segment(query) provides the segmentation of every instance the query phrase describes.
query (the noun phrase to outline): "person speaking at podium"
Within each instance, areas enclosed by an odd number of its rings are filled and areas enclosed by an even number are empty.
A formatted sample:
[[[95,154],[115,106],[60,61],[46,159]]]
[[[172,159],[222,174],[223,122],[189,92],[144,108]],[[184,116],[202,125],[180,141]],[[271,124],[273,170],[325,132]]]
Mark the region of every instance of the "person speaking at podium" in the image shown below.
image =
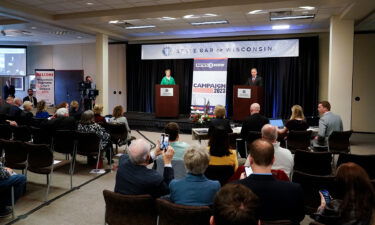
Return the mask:
[[[256,68],[252,68],[251,71],[251,77],[249,77],[246,83],[245,84],[245,85],[254,86],[263,86],[263,81],[262,77],[261,77],[257,75],[257,70]]]
[[[173,77],[171,75],[171,71],[170,69],[166,69],[165,72],[165,76],[162,78],[161,85],[174,85],[176,84]]]

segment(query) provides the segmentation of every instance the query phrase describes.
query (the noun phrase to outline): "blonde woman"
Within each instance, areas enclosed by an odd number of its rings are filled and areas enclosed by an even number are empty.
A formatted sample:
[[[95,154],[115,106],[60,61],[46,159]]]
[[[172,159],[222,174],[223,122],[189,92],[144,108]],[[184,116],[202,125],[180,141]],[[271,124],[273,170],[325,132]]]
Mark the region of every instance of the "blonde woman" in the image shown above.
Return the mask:
[[[80,120],[81,116],[81,112],[79,110],[79,105],[78,101],[72,100],[74,101],[71,101],[70,105],[69,116],[73,117],[78,121]]]
[[[289,131],[291,130],[294,131],[303,131],[307,130],[309,126],[306,121],[305,118],[302,107],[299,105],[295,105],[291,108],[292,114],[289,121],[286,123],[284,128],[280,130],[279,129],[279,134],[284,134]]]
[[[224,129],[228,132],[226,133],[231,133],[233,132],[230,125],[230,121],[226,119],[225,120],[226,111],[225,107],[221,105],[216,105],[214,111],[215,118],[210,121],[209,130],[208,135],[210,136],[212,133],[214,128],[217,127],[224,127]]]
[[[125,116],[124,115],[124,110],[122,106],[120,105],[116,106],[115,106],[113,110],[112,118],[110,118],[109,123],[121,124],[125,124],[128,131],[128,140],[130,137],[130,133],[131,131],[129,127],[128,122]]]

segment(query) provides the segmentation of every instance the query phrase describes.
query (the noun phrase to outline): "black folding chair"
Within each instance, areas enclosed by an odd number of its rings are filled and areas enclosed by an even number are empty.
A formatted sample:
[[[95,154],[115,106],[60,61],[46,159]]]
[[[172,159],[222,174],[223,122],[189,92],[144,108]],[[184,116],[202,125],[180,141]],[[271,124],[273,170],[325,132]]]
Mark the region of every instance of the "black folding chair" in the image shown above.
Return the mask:
[[[328,150],[334,154],[345,153],[350,153],[350,138],[352,134],[352,130],[348,131],[344,131],[340,132],[336,131],[332,132],[332,133],[328,138]]]
[[[307,150],[311,143],[311,141],[312,131],[289,131],[286,141],[286,148],[290,150],[290,151],[294,153],[296,149],[303,150]]]
[[[295,150],[294,161],[294,170],[297,170],[305,173],[324,176],[322,175],[331,175],[332,173],[332,153],[326,152],[312,152],[297,150],[296,152]]]
[[[234,174],[234,170],[233,166],[227,165],[209,165],[206,170],[205,172],[205,176],[209,179],[213,180],[217,180],[220,182],[221,186],[224,186],[228,181],[230,177]]]
[[[29,128],[30,127],[24,126],[16,126],[18,127],[13,127],[13,139],[15,140],[24,141],[22,142],[27,142],[31,141],[31,132]]]
[[[5,153],[4,159],[5,163],[5,166],[14,169],[18,169],[22,170],[23,175],[26,168],[28,154],[25,148],[25,144],[24,143],[20,141],[8,140],[0,139],[0,145],[3,149]]]
[[[357,155],[353,154],[341,153],[338,158],[337,165],[337,167],[344,163],[351,162],[355,163],[362,167],[368,174],[370,178],[371,179],[375,179],[375,154],[373,155]]]
[[[9,140],[12,139],[13,132],[10,125],[6,124],[0,124],[0,138],[3,139]]]

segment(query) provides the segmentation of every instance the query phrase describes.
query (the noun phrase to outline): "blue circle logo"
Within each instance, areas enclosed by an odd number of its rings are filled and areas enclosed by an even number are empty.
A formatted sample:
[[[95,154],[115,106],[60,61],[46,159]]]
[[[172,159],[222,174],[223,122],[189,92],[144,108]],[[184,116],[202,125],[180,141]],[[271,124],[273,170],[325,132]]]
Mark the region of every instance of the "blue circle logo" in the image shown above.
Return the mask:
[[[162,51],[162,52],[164,56],[168,56],[172,54],[172,48],[170,47],[164,47]]]

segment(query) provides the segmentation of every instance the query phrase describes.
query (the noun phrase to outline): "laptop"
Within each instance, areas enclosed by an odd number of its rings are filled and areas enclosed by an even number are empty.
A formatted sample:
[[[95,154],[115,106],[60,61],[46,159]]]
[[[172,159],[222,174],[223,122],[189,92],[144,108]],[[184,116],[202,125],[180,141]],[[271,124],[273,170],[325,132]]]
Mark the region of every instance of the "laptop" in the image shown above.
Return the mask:
[[[273,126],[275,126],[281,129],[284,128],[284,124],[282,119],[270,119],[270,124]]]

